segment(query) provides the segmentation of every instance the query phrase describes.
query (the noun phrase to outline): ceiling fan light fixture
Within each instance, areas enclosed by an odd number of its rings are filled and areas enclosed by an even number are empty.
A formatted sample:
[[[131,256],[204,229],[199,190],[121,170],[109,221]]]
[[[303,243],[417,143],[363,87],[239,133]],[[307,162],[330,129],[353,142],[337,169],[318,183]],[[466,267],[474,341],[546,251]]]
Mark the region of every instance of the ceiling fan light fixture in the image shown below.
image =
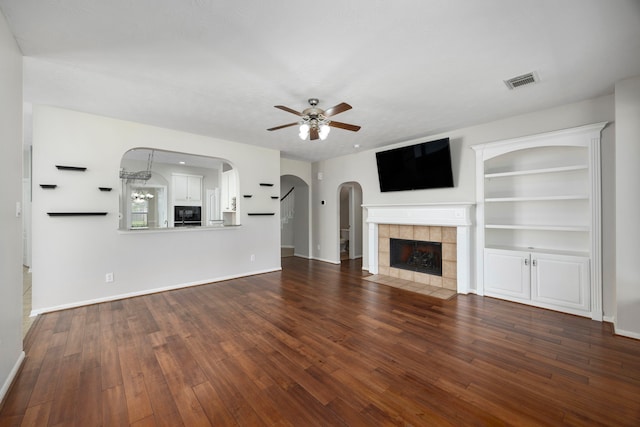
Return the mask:
[[[330,131],[330,127],[328,124],[324,123],[322,123],[319,128],[319,137],[321,140],[325,140],[328,136]]]
[[[283,105],[276,105],[275,108],[294,114],[300,117],[299,121],[278,126],[267,129],[269,131],[277,130],[294,126],[298,126],[300,139],[314,141],[319,139],[323,141],[328,137],[331,127],[337,127],[341,129],[357,132],[360,128],[360,126],[330,120],[329,118],[352,108],[349,104],[343,102],[325,110],[318,108],[317,106],[319,102],[317,98],[311,98],[308,100],[310,107],[299,112]]]
[[[309,137],[310,129],[310,127],[308,123],[304,122],[303,121],[299,128],[299,135],[300,139],[305,140]]]

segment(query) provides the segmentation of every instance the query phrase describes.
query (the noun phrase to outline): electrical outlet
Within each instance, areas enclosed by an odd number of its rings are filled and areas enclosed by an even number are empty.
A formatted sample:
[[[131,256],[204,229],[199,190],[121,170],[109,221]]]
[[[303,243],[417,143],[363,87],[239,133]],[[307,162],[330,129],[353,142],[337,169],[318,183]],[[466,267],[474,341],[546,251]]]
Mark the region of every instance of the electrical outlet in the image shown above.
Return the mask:
[[[105,276],[105,282],[108,283],[112,283],[114,281],[114,277],[113,273],[107,273]]]
[[[319,243],[317,246],[317,250],[320,251],[321,247]]]
[[[255,260],[255,254],[251,254],[250,257],[250,259],[253,263]]]

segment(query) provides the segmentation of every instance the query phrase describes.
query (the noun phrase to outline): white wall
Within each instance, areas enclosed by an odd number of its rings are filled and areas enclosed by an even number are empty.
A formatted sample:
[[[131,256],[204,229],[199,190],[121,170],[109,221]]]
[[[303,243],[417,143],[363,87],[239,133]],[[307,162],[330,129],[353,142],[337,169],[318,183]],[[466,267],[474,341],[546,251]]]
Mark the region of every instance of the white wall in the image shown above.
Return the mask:
[[[614,120],[614,97],[610,95],[479,125],[455,130],[441,134],[427,136],[402,143],[319,162],[312,164],[313,188],[313,257],[332,262],[338,262],[336,251],[336,230],[338,226],[337,204],[335,195],[340,184],[349,181],[358,182],[362,187],[364,204],[400,204],[454,202],[475,202],[475,157],[471,145],[573,127],[581,125]],[[455,188],[383,193],[379,191],[375,151],[437,139],[448,136],[451,141],[452,160]],[[604,299],[605,316],[613,312],[615,302],[614,283],[605,280]],[[616,136],[610,126],[603,131],[602,142],[604,151],[613,145]],[[615,172],[612,162],[608,161],[603,167],[603,176],[609,183]],[[611,218],[614,211],[613,205],[607,203],[610,199],[603,197],[605,218]],[[611,277],[613,269],[613,259],[605,254],[605,275]],[[363,268],[367,270],[368,246],[365,240],[363,247]],[[614,223],[604,223],[603,234],[614,233]],[[322,173],[322,180],[317,179],[318,173]],[[609,160],[611,156],[602,156]],[[363,238],[367,239],[366,232]]]
[[[16,203],[21,202],[22,194],[22,56],[1,12],[0,13],[0,148],[3,152],[0,156],[0,170],[2,170],[2,180],[0,196],[0,402],[4,398],[24,356],[22,349],[22,233],[21,218],[16,216]]]
[[[298,177],[304,181],[307,185],[311,186],[312,182],[311,175],[311,163],[292,159],[282,158],[281,161],[281,175],[293,175]]]
[[[278,151],[82,113],[36,105],[33,116],[33,290],[33,311],[39,312],[192,284],[196,284],[280,269],[279,202],[270,197],[280,195],[280,160]],[[239,173],[239,194],[254,194],[251,199],[239,199],[242,226],[235,228],[118,232],[118,200],[121,183],[118,173],[122,156],[129,149],[141,146],[228,159]],[[49,217],[47,211],[107,211],[106,217]],[[88,167],[86,172],[58,171],[55,164]],[[43,183],[58,184],[56,190],[43,190],[38,186]],[[247,216],[252,212],[274,212],[274,216]],[[113,272],[114,283],[105,283],[105,275]],[[112,192],[100,192],[98,186],[114,188]],[[274,187],[263,187],[259,183],[273,183]]]
[[[640,338],[640,264],[638,260],[640,237],[640,168],[638,164],[640,160],[640,76],[617,83],[615,87],[616,133],[616,217],[616,298],[617,302],[616,325],[616,332],[625,335]]]

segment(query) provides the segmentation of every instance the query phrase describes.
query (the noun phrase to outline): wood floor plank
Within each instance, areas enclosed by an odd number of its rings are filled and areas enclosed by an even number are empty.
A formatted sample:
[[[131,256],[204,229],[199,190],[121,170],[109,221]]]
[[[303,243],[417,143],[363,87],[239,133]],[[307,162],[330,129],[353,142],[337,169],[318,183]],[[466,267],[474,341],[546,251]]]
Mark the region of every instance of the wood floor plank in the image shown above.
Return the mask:
[[[102,413],[102,421],[101,425],[107,427],[113,427],[130,425],[128,420],[126,398],[124,391],[124,387],[120,384],[103,390],[102,395],[103,408]]]
[[[29,407],[26,411],[24,416],[21,421],[18,425],[31,426],[45,426],[49,424],[49,420],[51,409],[52,402],[50,401],[45,403]]]
[[[81,386],[77,395],[76,409],[72,425],[79,427],[84,426],[94,426],[102,424],[103,416],[103,399],[100,366],[96,366],[93,358],[84,361],[80,379]],[[63,400],[67,400],[66,395]]]
[[[206,426],[210,424],[206,415],[196,396],[188,379],[189,373],[182,370],[179,361],[175,360],[167,345],[154,348],[155,354],[175,402],[177,408],[185,425],[187,426],[198,425]]]
[[[82,366],[80,353],[75,353],[68,356],[63,356],[58,378],[56,380],[56,385],[55,396],[62,395],[67,397],[67,399],[53,399],[51,408],[50,421],[51,425],[69,425],[73,423],[78,398]]]
[[[127,404],[128,414],[128,419],[133,423],[151,417],[152,419],[153,411],[150,399],[148,395],[136,348],[132,346],[123,346],[118,349],[118,354],[122,371],[123,384]]]
[[[197,385],[193,388],[196,396],[207,416],[213,426],[237,426],[239,425],[228,411],[224,402],[210,383],[208,381]]]
[[[339,265],[290,257],[282,259],[282,271],[40,315],[25,340],[26,359],[0,411],[0,427],[9,426],[250,426],[457,426],[464,425],[547,426],[640,426],[640,341],[612,335],[611,325],[561,313],[476,295],[459,295],[446,301],[367,281],[358,261],[348,260]]]

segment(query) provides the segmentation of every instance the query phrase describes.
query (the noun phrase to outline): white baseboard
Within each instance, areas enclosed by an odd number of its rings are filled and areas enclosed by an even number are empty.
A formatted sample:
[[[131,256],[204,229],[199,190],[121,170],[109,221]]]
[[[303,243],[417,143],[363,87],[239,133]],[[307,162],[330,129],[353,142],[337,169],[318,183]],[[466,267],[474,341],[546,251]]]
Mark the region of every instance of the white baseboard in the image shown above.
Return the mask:
[[[294,256],[297,257],[308,259],[310,259],[312,258],[307,255],[303,254],[299,254],[294,252]]]
[[[640,340],[640,333],[636,332],[628,331],[617,328],[616,324],[614,322],[614,333],[617,335],[623,336],[629,338]]]
[[[25,358],[25,352],[21,351],[18,358],[8,376],[6,380],[0,389],[0,408],[2,403],[3,403],[6,395],[8,392],[19,371],[22,364]]]
[[[330,260],[316,257],[312,257],[309,259],[311,259],[328,263],[340,265],[340,261],[338,261]]]
[[[30,316],[34,316],[40,314],[100,303],[114,301],[134,297],[152,294],[161,292],[202,285],[225,281],[238,278],[245,277],[277,271],[281,271],[281,267],[268,269],[221,277],[194,282],[180,284],[134,292],[115,295],[107,297],[81,301],[44,308],[31,311]]]

